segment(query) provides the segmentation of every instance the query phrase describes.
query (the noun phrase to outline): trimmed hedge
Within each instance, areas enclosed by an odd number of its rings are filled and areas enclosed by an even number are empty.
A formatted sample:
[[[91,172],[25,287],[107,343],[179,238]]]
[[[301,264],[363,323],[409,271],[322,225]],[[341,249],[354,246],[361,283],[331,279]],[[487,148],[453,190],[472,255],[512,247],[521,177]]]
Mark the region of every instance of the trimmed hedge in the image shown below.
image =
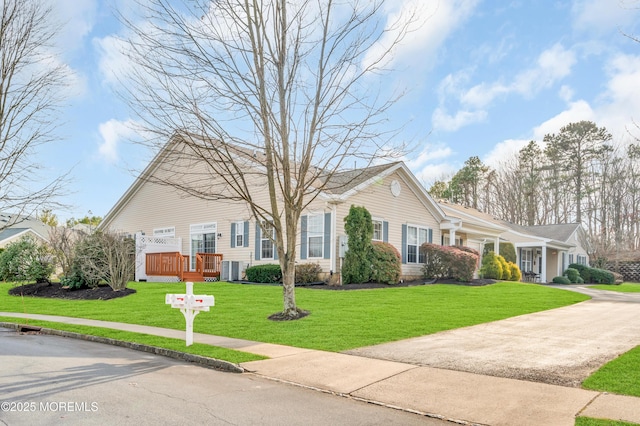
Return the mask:
[[[399,282],[401,274],[401,255],[395,247],[389,243],[383,242],[374,242],[372,247],[371,276],[371,281],[376,282],[390,284],[396,284]]]
[[[276,264],[266,264],[262,265],[259,265],[248,267],[245,272],[248,281],[259,283],[278,283],[282,282],[282,274],[281,270],[280,265]]]
[[[570,281],[572,283],[577,283],[580,276],[580,274],[578,270],[574,268],[567,268],[567,269],[564,274]]]
[[[562,284],[571,284],[571,282],[567,277],[561,276],[555,276],[552,281],[553,283]]]
[[[479,256],[479,252],[468,247],[450,246],[442,246],[430,243],[423,243],[420,248],[420,253],[424,255],[425,259],[425,263],[423,267],[423,274],[426,279],[436,279],[451,278],[459,281],[468,282],[472,280],[478,263]]]
[[[584,280],[584,283],[607,284],[615,284],[615,278],[613,273],[609,271],[602,269],[596,268],[592,268],[585,265],[577,264],[574,263],[569,265],[569,268],[578,270],[581,278]]]
[[[508,264],[510,271],[510,277],[508,278],[510,281],[514,281],[518,282],[522,280],[522,275],[520,270],[516,263],[512,262],[508,262]]]

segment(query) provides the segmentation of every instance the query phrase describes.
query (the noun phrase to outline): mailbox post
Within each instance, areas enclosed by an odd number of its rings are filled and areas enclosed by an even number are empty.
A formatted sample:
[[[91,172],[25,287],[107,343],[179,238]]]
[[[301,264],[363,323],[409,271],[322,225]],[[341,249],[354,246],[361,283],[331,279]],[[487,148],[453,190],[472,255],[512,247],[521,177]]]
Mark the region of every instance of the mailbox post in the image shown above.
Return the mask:
[[[166,294],[165,303],[170,304],[172,308],[179,308],[186,320],[186,346],[189,346],[193,344],[193,322],[196,315],[202,311],[209,311],[209,307],[214,305],[214,296],[204,295],[193,295],[193,282],[186,282],[186,294]]]

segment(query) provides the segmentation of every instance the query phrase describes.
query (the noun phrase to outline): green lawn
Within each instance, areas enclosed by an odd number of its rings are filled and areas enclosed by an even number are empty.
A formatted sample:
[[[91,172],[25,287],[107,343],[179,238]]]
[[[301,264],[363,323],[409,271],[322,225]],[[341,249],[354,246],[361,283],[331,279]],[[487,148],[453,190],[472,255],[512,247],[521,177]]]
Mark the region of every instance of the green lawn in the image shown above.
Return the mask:
[[[615,291],[620,292],[640,292],[640,283],[623,283],[619,285],[591,285],[588,287],[603,290]]]
[[[137,343],[216,359],[225,360],[234,363],[239,363],[263,359],[267,358],[262,356],[204,344],[195,343],[187,347],[184,340],[163,337],[145,334],[103,328],[60,323],[36,320],[29,319],[28,325],[67,331],[82,334],[109,338],[124,341]],[[19,320],[13,317],[6,317],[0,316],[0,322],[7,322],[25,324],[24,320]]]
[[[582,387],[589,389],[633,396],[640,397],[640,345],[613,360],[603,366],[583,382]]]
[[[575,426],[636,426],[638,423],[632,423],[628,422],[618,421],[603,419],[597,419],[585,417],[578,417],[575,422]]]
[[[267,320],[267,316],[282,309],[282,291],[280,287],[270,286],[230,284],[224,283],[194,284],[194,294],[214,294],[216,306],[196,317],[193,331],[203,333],[323,350],[338,351],[423,335],[568,305],[588,299],[586,295],[532,284],[502,283],[481,287],[440,285],[349,291],[329,291],[298,288],[296,292],[298,306],[311,311],[311,315],[301,320],[286,322],[274,322]],[[184,285],[169,283],[131,283],[130,287],[136,289],[138,293],[122,298],[103,301],[71,301],[9,296],[7,292],[11,285],[3,282],[0,286],[0,311],[22,312],[79,317],[180,329],[184,329],[184,319],[181,313],[165,304],[165,293],[184,293]]]

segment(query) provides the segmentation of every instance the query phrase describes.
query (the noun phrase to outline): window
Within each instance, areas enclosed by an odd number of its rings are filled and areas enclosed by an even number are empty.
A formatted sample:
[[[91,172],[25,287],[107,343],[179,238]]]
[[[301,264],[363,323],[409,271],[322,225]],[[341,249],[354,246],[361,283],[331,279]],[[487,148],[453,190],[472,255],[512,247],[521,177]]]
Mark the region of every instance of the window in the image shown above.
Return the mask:
[[[261,247],[260,245],[261,253],[261,259],[274,259],[274,246],[273,239],[275,234],[274,229],[272,223],[263,220],[261,223]]]
[[[581,255],[577,255],[577,263],[583,265],[587,265],[586,256]]]
[[[235,247],[243,247],[244,245],[244,221],[237,221],[235,227]]]
[[[195,271],[196,265],[196,253],[216,253],[216,241],[217,223],[207,223],[205,224],[199,224],[190,226],[191,269]]]
[[[163,228],[159,228],[153,229],[153,236],[156,237],[174,237],[175,235],[175,227],[167,227]]]
[[[567,255],[569,256],[569,264],[573,264],[574,262],[574,255],[572,254]]]
[[[374,219],[373,221],[372,219],[373,225],[373,236],[372,240],[377,241],[383,241],[383,221],[381,220]]]
[[[522,272],[531,272],[533,271],[532,266],[533,254],[533,250],[531,249],[522,249],[521,254],[521,268]]]
[[[429,242],[429,230],[430,229],[416,226],[407,226],[407,263],[425,263],[425,256],[423,253],[419,253],[419,247],[424,243]]]
[[[318,213],[320,214],[308,215],[307,224],[308,258],[322,258],[324,254],[324,213]]]

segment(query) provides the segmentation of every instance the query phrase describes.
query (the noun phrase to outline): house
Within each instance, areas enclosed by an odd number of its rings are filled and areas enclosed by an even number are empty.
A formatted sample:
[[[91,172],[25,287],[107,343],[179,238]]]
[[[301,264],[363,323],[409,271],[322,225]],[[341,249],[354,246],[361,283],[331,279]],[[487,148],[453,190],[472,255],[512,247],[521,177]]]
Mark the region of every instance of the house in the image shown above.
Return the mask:
[[[484,243],[493,242],[495,247],[499,247],[497,242],[511,242],[516,249],[517,263],[521,271],[534,277],[541,282],[547,282],[556,276],[562,275],[570,263],[588,264],[588,254],[582,244],[584,240],[584,230],[581,225],[576,223],[566,224],[531,226],[521,226],[497,219],[476,209],[440,201],[440,205],[447,215],[461,218],[461,228],[459,232],[464,238],[468,238],[471,246],[477,249],[482,253]],[[479,230],[482,232],[466,234],[470,230]]]
[[[24,236],[29,235],[33,236],[37,241],[48,242],[50,227],[39,220],[31,217],[14,214],[0,213],[0,244],[0,248],[4,248],[9,244],[18,240]]]
[[[106,215],[100,226],[137,236],[136,280],[183,280],[183,275],[167,277],[163,270],[200,271],[207,277],[206,268],[197,266],[209,255],[218,254],[222,260],[221,271],[222,279],[239,279],[247,266],[278,262],[272,235],[273,230],[268,223],[257,221],[244,201],[212,197],[208,199],[194,195],[189,183],[180,191],[161,182],[195,175],[194,169],[199,168],[201,173],[206,173],[206,165],[173,154],[169,147],[159,153]],[[344,222],[351,205],[365,206],[372,215],[374,226],[373,240],[387,242],[395,246],[402,255],[402,279],[412,279],[422,277],[422,265],[419,247],[423,242],[441,242],[443,233],[451,235],[459,225],[459,219],[448,217],[442,209],[430,196],[402,161],[360,169],[343,171],[327,177],[316,196],[303,213],[298,226],[296,260],[300,263],[310,262],[319,264],[326,280],[338,281],[346,244]],[[251,195],[256,202],[267,206],[269,201],[264,179],[260,174],[252,175],[252,171],[261,168],[260,153],[244,156],[243,175],[256,186]],[[207,179],[194,179],[194,186],[205,182],[212,193],[225,190],[224,182],[212,175]]]

